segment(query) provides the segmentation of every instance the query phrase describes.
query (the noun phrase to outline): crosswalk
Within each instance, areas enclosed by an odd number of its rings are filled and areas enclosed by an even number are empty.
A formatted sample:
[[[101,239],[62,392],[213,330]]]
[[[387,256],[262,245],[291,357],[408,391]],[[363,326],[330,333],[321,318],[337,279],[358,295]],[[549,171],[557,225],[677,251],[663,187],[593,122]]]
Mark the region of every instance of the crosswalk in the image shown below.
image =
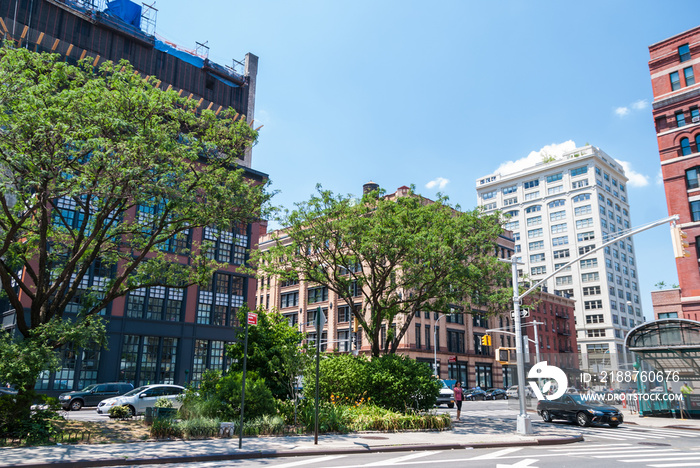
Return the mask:
[[[700,431],[692,431],[661,428],[653,428],[637,427],[623,424],[617,428],[611,428],[606,426],[598,427],[583,427],[571,426],[557,425],[558,429],[568,428],[571,433],[578,433],[583,435],[585,440],[600,439],[608,441],[633,441],[637,442],[643,439],[659,440],[672,439],[698,439],[700,442]]]
[[[608,444],[592,445],[588,444],[580,447],[543,448],[544,453],[539,457],[562,457],[566,458],[575,457],[591,458],[600,460],[602,466],[610,466],[614,463],[628,463],[634,466],[646,466],[654,468],[700,467],[700,455],[697,451],[687,450],[680,450],[669,447],[646,447],[629,443],[614,443]]]

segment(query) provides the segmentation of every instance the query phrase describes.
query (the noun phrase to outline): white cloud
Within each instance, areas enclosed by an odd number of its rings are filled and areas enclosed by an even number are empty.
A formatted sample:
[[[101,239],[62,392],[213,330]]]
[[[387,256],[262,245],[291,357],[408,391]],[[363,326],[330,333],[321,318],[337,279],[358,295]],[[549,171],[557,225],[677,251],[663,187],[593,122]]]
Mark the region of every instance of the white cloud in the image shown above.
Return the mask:
[[[625,174],[628,178],[628,185],[632,187],[644,187],[649,185],[649,177],[633,170],[630,163],[626,161],[617,160],[617,162],[621,164],[624,170]]]
[[[426,183],[425,187],[429,189],[432,189],[436,187],[441,190],[442,189],[449,183],[449,180],[445,178],[441,177],[437,177],[437,178],[427,183]]]
[[[520,171],[524,169],[532,167],[539,163],[541,163],[545,157],[552,157],[556,159],[560,157],[565,153],[574,150],[576,146],[574,141],[570,140],[557,144],[555,143],[545,146],[538,151],[532,151],[526,157],[513,161],[508,161],[502,164],[498,168],[495,172],[505,175]]]
[[[642,110],[647,109],[649,105],[647,100],[643,99],[633,102],[631,106],[631,107],[636,110]]]
[[[656,185],[663,186],[663,175],[661,169],[660,169],[656,177]]]
[[[624,117],[628,115],[630,111],[628,107],[619,107],[615,109],[615,114],[616,114],[621,117]]]

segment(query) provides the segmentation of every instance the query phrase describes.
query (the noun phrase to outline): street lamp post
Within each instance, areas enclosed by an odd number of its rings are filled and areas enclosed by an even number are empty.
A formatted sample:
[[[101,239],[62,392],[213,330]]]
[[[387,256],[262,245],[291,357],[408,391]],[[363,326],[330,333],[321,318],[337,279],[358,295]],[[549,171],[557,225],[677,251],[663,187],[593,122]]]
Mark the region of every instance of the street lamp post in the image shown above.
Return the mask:
[[[447,316],[446,315],[442,315],[435,321],[434,326],[434,338],[433,342],[434,354],[434,368],[435,372],[439,379],[439,372],[437,366],[437,338],[436,340],[437,332],[437,325],[440,319],[441,319]]]

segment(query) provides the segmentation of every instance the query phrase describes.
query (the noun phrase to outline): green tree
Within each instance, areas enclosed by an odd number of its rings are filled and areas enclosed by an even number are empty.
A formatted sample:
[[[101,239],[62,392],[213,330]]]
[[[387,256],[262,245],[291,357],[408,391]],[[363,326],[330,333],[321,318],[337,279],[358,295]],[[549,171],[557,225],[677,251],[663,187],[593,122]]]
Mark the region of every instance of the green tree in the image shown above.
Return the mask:
[[[229,228],[260,219],[262,207],[269,198],[265,183],[248,181],[237,164],[246,148],[256,142],[257,134],[230,109],[218,115],[206,110],[198,111],[195,102],[158,88],[155,78],[143,78],[126,62],[106,62],[96,70],[87,59],[74,66],[60,60],[59,56],[6,47],[0,49],[0,197],[0,280],[4,297],[16,311],[16,326],[23,339],[19,344],[3,336],[0,360],[0,381],[12,382],[22,391],[33,387],[39,369],[48,367],[53,360],[45,350],[54,349],[72,341],[91,339],[101,342],[100,326],[95,315],[117,297],[147,286],[183,287],[208,281],[217,263],[207,256],[207,246],[182,242],[192,229],[208,226]],[[72,324],[64,325],[64,311],[69,304],[81,306]],[[104,280],[87,285],[90,269],[99,269]],[[8,356],[33,366],[21,373]]]
[[[274,311],[269,313],[260,306],[256,311],[258,315],[258,324],[248,326],[248,346],[247,369],[254,372],[265,380],[268,387],[276,398],[283,399],[294,396],[297,377],[302,374],[304,368],[313,356],[309,346],[301,343],[304,337],[295,326],[290,325],[287,318]],[[242,330],[237,341],[229,346],[227,352],[232,361],[231,370],[235,372],[242,371],[244,343]],[[243,306],[239,311],[238,316],[240,323],[245,323],[245,314],[247,309]]]
[[[253,252],[253,261],[261,275],[276,275],[283,278],[298,276],[334,291],[353,311],[370,342],[373,356],[395,352],[417,311],[433,311],[442,313],[471,312],[473,306],[495,312],[511,298],[506,286],[509,275],[509,266],[497,261],[497,239],[502,232],[498,215],[485,215],[477,210],[461,212],[449,205],[446,198],[440,197],[434,203],[412,193],[407,196],[391,197],[375,192],[366,195],[360,200],[322,190],[319,185],[317,194],[280,219],[284,228],[268,250]],[[382,327],[386,327],[386,339],[382,348],[380,339]],[[362,300],[362,309],[353,307]]]

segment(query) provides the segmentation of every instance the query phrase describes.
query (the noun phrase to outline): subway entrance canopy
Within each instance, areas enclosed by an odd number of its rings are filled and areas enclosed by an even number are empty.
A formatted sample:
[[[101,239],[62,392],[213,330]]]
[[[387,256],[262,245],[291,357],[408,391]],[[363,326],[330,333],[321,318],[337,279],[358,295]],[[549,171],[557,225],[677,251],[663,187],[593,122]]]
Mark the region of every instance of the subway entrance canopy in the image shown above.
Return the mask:
[[[657,375],[663,374],[663,379],[637,378],[639,393],[648,393],[656,387],[663,387],[663,391],[677,393],[682,382],[688,382],[697,390],[686,403],[691,413],[700,415],[700,322],[684,319],[672,318],[647,322],[631,330],[625,340],[626,349],[635,353],[640,374],[647,372],[645,364],[652,367]],[[676,402],[660,401],[642,401],[640,405],[640,415],[669,414],[678,406]]]

